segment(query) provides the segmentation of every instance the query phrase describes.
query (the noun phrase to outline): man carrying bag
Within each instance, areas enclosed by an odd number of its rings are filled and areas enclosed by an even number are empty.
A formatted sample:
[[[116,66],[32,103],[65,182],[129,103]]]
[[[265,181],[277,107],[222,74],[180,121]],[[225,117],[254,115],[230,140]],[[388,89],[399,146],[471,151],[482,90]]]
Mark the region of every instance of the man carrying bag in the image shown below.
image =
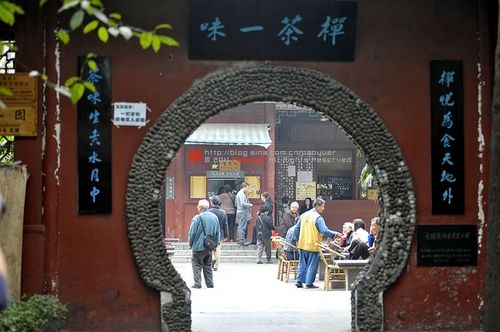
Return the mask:
[[[212,253],[214,242],[216,247],[220,238],[220,228],[217,216],[211,212],[208,211],[209,206],[209,202],[203,199],[199,201],[197,207],[198,213],[192,220],[188,236],[189,240],[189,248],[192,249],[193,254],[192,259],[192,266],[194,282],[193,288],[201,288],[201,273],[202,269],[207,288],[213,288],[213,286]]]

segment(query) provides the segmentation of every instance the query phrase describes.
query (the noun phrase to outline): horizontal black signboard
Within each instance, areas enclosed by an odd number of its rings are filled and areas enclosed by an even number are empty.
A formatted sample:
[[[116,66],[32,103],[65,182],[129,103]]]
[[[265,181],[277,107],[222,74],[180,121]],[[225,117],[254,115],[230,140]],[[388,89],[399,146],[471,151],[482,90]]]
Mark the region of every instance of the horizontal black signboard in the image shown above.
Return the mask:
[[[478,236],[476,225],[419,225],[417,228],[417,266],[473,266],[477,265]]]
[[[327,61],[354,61],[356,32],[357,2],[353,1],[269,0],[189,0],[189,59],[252,60],[294,60]]]

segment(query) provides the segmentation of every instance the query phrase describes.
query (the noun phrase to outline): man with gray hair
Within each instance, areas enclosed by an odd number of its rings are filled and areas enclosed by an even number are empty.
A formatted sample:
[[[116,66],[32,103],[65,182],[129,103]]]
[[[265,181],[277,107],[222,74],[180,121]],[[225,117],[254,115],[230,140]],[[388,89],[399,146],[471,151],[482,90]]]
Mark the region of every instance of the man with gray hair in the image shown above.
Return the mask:
[[[304,282],[306,288],[310,289],[319,288],[314,283],[319,263],[319,248],[316,243],[321,243],[323,234],[334,239],[341,234],[331,230],[326,226],[325,221],[321,215],[325,208],[325,201],[318,197],[313,203],[313,208],[302,214],[296,225],[293,238],[297,244],[298,250],[300,248],[297,280],[295,284],[297,288],[302,288]]]
[[[189,240],[189,248],[192,249],[192,266],[194,282],[193,288],[201,288],[201,273],[202,269],[207,288],[213,288],[212,251],[205,247],[204,240],[206,235],[212,235],[219,243],[220,237],[220,228],[218,219],[216,215],[209,211],[209,202],[203,199],[198,202],[197,208],[198,213],[192,220],[188,236]]]
[[[246,240],[247,233],[248,229],[248,222],[252,219],[251,212],[251,207],[254,205],[249,202],[248,195],[252,190],[246,182],[243,182],[239,191],[236,196],[236,223],[238,224],[237,231],[237,242],[239,246],[248,246],[251,242]]]

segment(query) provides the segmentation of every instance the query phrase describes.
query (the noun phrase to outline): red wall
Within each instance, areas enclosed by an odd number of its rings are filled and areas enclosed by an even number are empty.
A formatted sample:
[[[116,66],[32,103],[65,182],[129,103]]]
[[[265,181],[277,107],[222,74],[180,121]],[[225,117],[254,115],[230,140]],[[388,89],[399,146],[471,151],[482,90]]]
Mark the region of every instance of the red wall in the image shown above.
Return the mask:
[[[478,127],[489,143],[490,124],[492,53],[486,10],[480,6],[480,16],[474,1],[377,1],[359,0],[355,62],[275,62],[280,65],[311,68],[326,73],[351,89],[376,110],[399,145],[412,174],[417,202],[417,224],[477,224],[484,236],[485,228],[480,209],[487,210],[488,148],[480,158],[478,148]],[[77,163],[76,148],[76,108],[65,98],[58,100],[52,91],[46,93],[46,147],[43,155],[42,121],[40,117],[38,138],[16,138],[16,158],[27,164],[30,175],[27,198],[23,263],[23,291],[29,293],[46,290],[57,294],[70,308],[70,328],[112,330],[128,329],[159,330],[159,296],[141,282],[130,251],[125,222],[125,197],[129,166],[147,128],[112,128],[113,212],[109,215],[80,216],[76,212]],[[141,50],[136,39],[127,43],[113,38],[106,44],[97,43],[95,37],[73,35],[70,46],[55,45],[51,15],[43,22],[40,10],[19,20],[19,59],[30,68],[46,68],[51,80],[57,80],[56,62],[60,61],[62,80],[76,73],[77,56],[92,52],[112,56],[112,101],[146,102],[151,109],[149,126],[179,96],[205,75],[234,64],[226,61],[190,61],[187,56],[187,1],[146,1],[109,2],[109,11],[119,10],[130,24],[150,29],[156,23],[168,21],[174,28],[172,35],[182,43],[179,48],[162,48],[158,54]],[[478,329],[483,309],[486,241],[483,235],[480,240],[479,264],[473,268],[432,268],[416,266],[414,244],[406,270],[384,297],[386,329]],[[464,61],[464,73],[466,204],[463,216],[433,216],[431,212],[429,60],[459,59]],[[60,145],[52,138],[57,124],[61,125]],[[42,22],[47,24],[47,46],[42,45]],[[481,103],[478,102],[478,65],[481,69]],[[478,198],[480,180],[485,186],[482,197]]]

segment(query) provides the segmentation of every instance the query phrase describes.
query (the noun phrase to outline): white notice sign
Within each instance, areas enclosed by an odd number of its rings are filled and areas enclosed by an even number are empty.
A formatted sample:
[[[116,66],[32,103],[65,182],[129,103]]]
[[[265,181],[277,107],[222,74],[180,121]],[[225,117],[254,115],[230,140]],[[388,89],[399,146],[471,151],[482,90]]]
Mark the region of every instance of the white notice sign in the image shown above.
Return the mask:
[[[115,126],[136,126],[141,127],[145,126],[147,122],[146,118],[146,114],[147,106],[145,103],[136,103],[118,102],[113,104],[114,110],[113,122]]]

